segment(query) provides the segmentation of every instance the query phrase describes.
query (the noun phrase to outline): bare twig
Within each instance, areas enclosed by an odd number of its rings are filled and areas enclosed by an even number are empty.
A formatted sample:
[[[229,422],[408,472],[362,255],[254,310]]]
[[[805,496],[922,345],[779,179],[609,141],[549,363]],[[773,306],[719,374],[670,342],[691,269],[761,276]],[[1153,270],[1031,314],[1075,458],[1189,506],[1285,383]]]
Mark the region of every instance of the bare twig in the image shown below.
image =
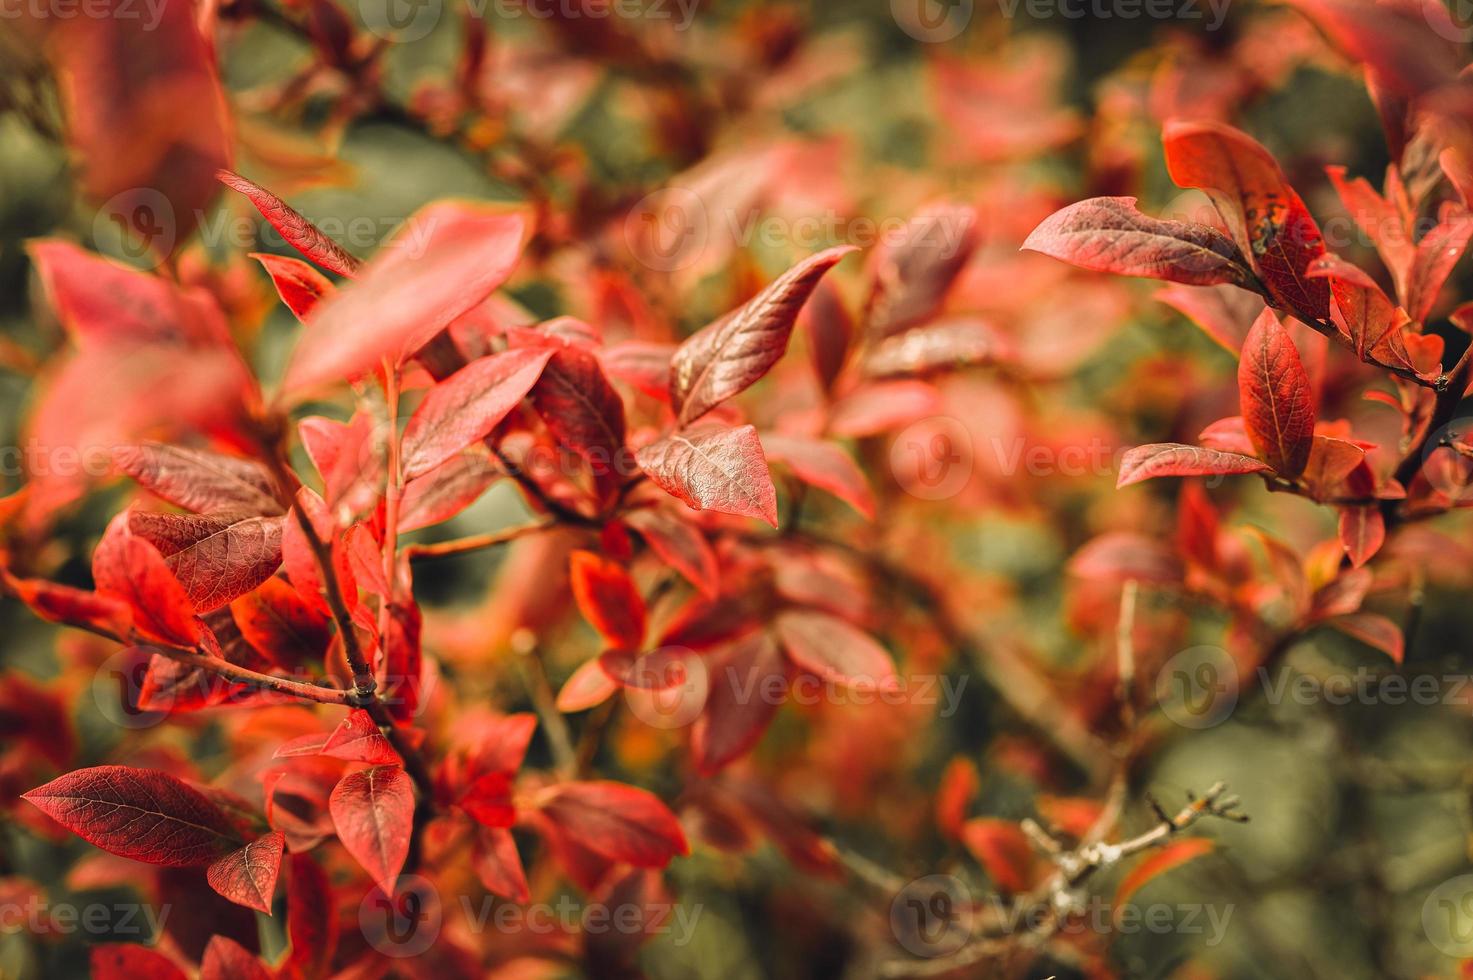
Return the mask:
[[[557,527],[557,521],[549,518],[530,523],[447,541],[424,544],[412,544],[405,547],[402,552],[412,560],[417,560],[453,556],[492,547]]]

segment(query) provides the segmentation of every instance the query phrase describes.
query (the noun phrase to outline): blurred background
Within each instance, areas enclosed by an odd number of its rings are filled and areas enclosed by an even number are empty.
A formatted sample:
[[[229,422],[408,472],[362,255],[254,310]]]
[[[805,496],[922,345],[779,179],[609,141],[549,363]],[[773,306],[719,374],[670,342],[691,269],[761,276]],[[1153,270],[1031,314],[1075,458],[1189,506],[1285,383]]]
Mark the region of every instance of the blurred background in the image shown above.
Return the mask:
[[[1159,929],[1109,923],[1122,868],[1089,885],[1106,911],[1042,947],[956,975],[1050,977],[1311,978],[1454,977],[1473,948],[1469,780],[1473,550],[1459,514],[1405,532],[1389,549],[1366,605],[1407,627],[1404,674],[1431,679],[1419,698],[1374,686],[1395,669],[1382,653],[1330,628],[1301,632],[1269,670],[1215,691],[1206,719],[1171,707],[1173,657],[1242,662],[1228,615],[1181,580],[1176,482],[1114,490],[1119,451],[1140,442],[1184,440],[1236,407],[1235,360],[1142,283],[1082,274],[1017,248],[1042,217],[1086,195],[1134,195],[1148,214],[1185,213],[1203,202],[1172,187],[1161,162],[1160,123],[1176,117],[1231,121],[1270,147],[1327,231],[1345,215],[1323,172],[1332,163],[1377,182],[1390,161],[1361,77],[1296,10],[1242,0],[827,0],[809,3],[518,0],[137,1],[136,17],[59,15],[60,0],[26,0],[0,19],[0,486],[9,494],[33,479],[37,416],[114,424],[131,375],[67,385],[68,341],[32,267],[26,243],[53,236],[212,291],[268,389],[300,329],[248,252],[294,253],[240,196],[224,194],[211,173],[227,165],[280,195],[361,258],[426,201],[449,196],[514,203],[535,217],[535,234],[507,295],[535,318],[580,315],[616,339],[679,339],[734,306],[804,253],[842,241],[871,246],[884,228],[943,198],[976,209],[980,242],[946,302],[949,311],[985,318],[1006,354],[938,381],[940,426],[955,425],[965,471],[940,493],[918,488],[894,460],[908,426],[855,438],[884,514],[870,535],[943,582],[955,632],[911,616],[893,626],[911,664],[931,665],[959,691],[949,710],[879,712],[857,706],[784,711],[749,765],[813,817],[827,838],[906,879],[948,874],[978,899],[996,890],[996,854],[934,827],[935,797],[960,759],[979,777],[968,816],[1064,826],[1097,809],[1108,750],[1121,582],[1143,581],[1135,627],[1147,744],[1130,769],[1123,833],[1151,826],[1146,789],[1172,808],[1219,779],[1230,783],[1253,822],[1199,824],[1215,851],[1144,886],[1136,901],[1171,910]],[[73,839],[51,840],[21,817],[16,794],[70,766],[144,759],[220,774],[244,731],[207,714],[136,727],[115,709],[105,643],[53,628],[8,599],[0,604],[0,734],[55,730],[51,757],[18,739],[0,749],[0,908],[22,908],[32,893],[72,904],[128,902],[131,872]],[[850,879],[806,874],[770,845],[741,862],[702,848],[670,870],[683,906],[701,910],[688,941],[656,936],[640,958],[650,977],[872,977],[900,942],[885,904]],[[507,652],[530,615],[536,557],[515,549],[442,561],[418,575],[428,649],[505,711],[528,708],[520,687],[501,681]],[[31,573],[86,586],[92,544],[129,492],[102,467],[11,538],[10,550]],[[1241,478],[1207,488],[1225,528],[1261,527],[1304,557],[1334,534],[1334,513]],[[0,916],[0,977],[79,977],[94,933],[25,927]],[[605,761],[610,770],[658,775],[662,738],[619,716]],[[524,518],[516,488],[502,485],[428,538],[451,538]],[[1322,410],[1395,447],[1395,422],[1349,387],[1322,391]],[[577,623],[543,616],[542,641],[567,675],[588,650]],[[1024,717],[1006,665],[1021,662],[1045,681],[1057,714]],[[753,415],[801,412],[811,395],[779,376]],[[1361,676],[1373,691],[1334,705],[1322,684]],[[167,433],[171,420],[142,413],[132,437]],[[1346,257],[1373,264],[1367,243],[1333,241]],[[190,378],[155,377],[160,399]],[[1066,750],[1073,731],[1085,731],[1083,758]],[[852,275],[837,287],[852,308],[858,288]],[[843,535],[851,518],[820,512]]]

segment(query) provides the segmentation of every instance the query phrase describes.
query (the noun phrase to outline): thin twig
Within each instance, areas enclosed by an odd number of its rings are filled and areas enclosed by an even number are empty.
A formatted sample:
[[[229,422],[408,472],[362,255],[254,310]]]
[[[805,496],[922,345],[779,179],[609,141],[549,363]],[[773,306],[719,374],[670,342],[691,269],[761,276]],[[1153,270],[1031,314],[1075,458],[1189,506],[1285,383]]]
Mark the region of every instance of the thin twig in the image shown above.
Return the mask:
[[[492,547],[557,527],[559,522],[550,518],[499,530],[440,542],[408,545],[401,552],[411,560],[418,560],[454,556]]]

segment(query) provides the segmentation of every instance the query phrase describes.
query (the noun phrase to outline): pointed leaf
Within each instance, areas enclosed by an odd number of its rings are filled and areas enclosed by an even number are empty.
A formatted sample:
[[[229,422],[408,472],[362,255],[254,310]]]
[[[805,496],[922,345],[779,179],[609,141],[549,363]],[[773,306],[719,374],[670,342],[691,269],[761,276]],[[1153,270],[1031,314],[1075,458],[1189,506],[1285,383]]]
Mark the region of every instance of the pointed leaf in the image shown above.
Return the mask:
[[[146,442],[139,445],[123,447],[114,453],[114,459],[120,468],[152,493],[187,510],[198,512],[229,510],[265,515],[278,515],[284,512],[275,481],[265,467],[253,461],[206,451]]]
[[[855,250],[852,246],[841,246],[813,254],[785,272],[742,307],[706,327],[682,343],[671,361],[671,403],[682,426],[691,424],[719,404],[746,389],[763,376],[784,354],[798,313],[824,274],[846,255]]]
[[[211,888],[234,903],[271,915],[271,905],[283,855],[285,839],[280,832],[271,832],[216,860],[207,870],[207,879]]]
[[[585,619],[614,647],[630,650],[637,649],[643,644],[647,625],[645,604],[634,582],[622,565],[586,550],[574,550],[570,557],[570,578],[573,595]]]
[[[268,223],[290,244],[305,256],[328,270],[347,277],[355,276],[361,263],[299,213],[275,195],[243,177],[230,171],[222,170],[215,175],[224,184],[248,197]]]
[[[196,788],[164,772],[113,765],[75,770],[21,796],[85,840],[113,854],[153,864],[175,867],[207,864],[239,847],[242,840],[228,815]]]
[[[1256,279],[1239,249],[1229,238],[1211,226],[1149,217],[1137,211],[1134,197],[1099,197],[1073,204],[1051,215],[1030,234],[1021,247],[1057,258],[1084,269],[1198,285],[1227,284],[1253,289]]]
[[[94,551],[92,562],[93,577],[100,594],[116,597],[128,603],[132,610],[134,625],[141,631],[158,639],[183,646],[193,646],[201,639],[204,630],[197,617],[195,607],[161,554],[151,543],[128,530],[129,515],[125,513],[114,520]]]
[[[639,464],[655,484],[695,509],[760,518],[777,527],[776,494],[755,428],[745,425],[737,428],[704,427],[672,435],[649,444],[635,454]]]
[[[786,465],[804,482],[829,492],[852,507],[863,516],[872,521],[876,515],[873,495],[863,472],[846,452],[833,443],[815,439],[771,433],[760,438],[767,459]]]
[[[1120,882],[1114,898],[1114,904],[1117,909],[1123,909],[1136,892],[1148,882],[1158,876],[1214,850],[1214,841],[1204,838],[1190,838],[1169,843],[1142,860]]]
[[[130,530],[156,547],[197,609],[203,612],[211,611],[258,587],[273,575],[282,562],[283,517],[230,513],[199,515],[165,514],[134,511],[130,519]]]
[[[1191,476],[1264,472],[1270,468],[1260,460],[1231,452],[1180,444],[1165,443],[1141,445],[1128,450],[1122,457],[1117,483],[1117,489],[1149,479],[1166,476]]]
[[[525,397],[537,381],[554,351],[522,348],[495,354],[475,360],[431,389],[409,421],[403,434],[402,463],[406,478],[418,477],[445,462],[466,447],[486,437]]]
[[[706,596],[715,597],[719,591],[719,566],[715,555],[704,535],[694,526],[683,518],[658,507],[645,507],[628,512],[623,518],[624,523],[635,530],[659,558],[677,571]]]
[[[319,302],[333,292],[335,288],[330,281],[310,265],[298,259],[262,253],[251,253],[251,257],[256,258],[267,271],[280,298],[300,321],[306,321]]]
[[[400,766],[380,766],[346,774],[332,791],[329,801],[329,811],[338,836],[348,851],[380,886],[390,885],[399,873],[407,857],[413,820],[414,801],[410,778]]]
[[[871,637],[845,621],[826,613],[809,610],[780,612],[775,622],[777,637],[788,657],[797,667],[831,681],[853,688],[884,689],[893,686],[896,680],[893,663],[888,652]]]
[[[1298,476],[1305,468],[1312,446],[1315,412],[1311,396],[1309,379],[1290,336],[1271,310],[1266,310],[1256,322],[1245,342],[1238,373],[1240,398],[1245,429],[1258,455],[1278,472],[1289,477]]]
[[[350,761],[365,762],[376,765],[399,765],[401,761],[397,753],[367,712],[361,709],[353,709],[328,737],[321,750],[321,754]]]
[[[645,790],[612,781],[567,782],[551,788],[541,800],[541,811],[568,837],[604,857],[638,867],[663,868],[673,856],[689,854],[689,846],[676,818],[661,800]]]
[[[692,752],[701,773],[710,776],[752,749],[766,731],[787,693],[789,666],[768,631],[759,631],[736,643],[712,665],[707,700],[692,730]]]
[[[215,935],[210,940],[206,948],[200,971],[200,980],[271,980],[272,974],[258,957],[227,936]]]

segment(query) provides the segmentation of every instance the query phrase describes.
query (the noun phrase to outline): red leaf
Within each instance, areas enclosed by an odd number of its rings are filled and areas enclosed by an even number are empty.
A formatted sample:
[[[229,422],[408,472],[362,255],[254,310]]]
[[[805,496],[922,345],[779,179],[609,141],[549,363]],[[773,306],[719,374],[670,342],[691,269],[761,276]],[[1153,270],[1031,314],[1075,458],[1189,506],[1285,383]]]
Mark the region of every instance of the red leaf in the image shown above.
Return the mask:
[[[258,587],[272,576],[282,562],[283,517],[240,514],[177,515],[134,511],[130,518],[130,530],[156,547],[197,609],[207,613]]]
[[[140,445],[124,447],[114,452],[114,460],[120,468],[152,493],[187,510],[198,512],[229,510],[264,515],[278,515],[284,512],[276,482],[264,467],[253,461],[205,451],[146,442]]]
[[[117,855],[153,864],[176,867],[206,864],[240,846],[241,840],[228,815],[196,788],[160,771],[109,765],[70,772],[21,796],[52,818],[92,844]]]
[[[625,413],[622,399],[604,374],[597,357],[589,351],[574,347],[564,347],[555,350],[530,394],[533,406],[556,441],[585,460],[593,473],[605,498],[617,490],[625,475],[623,469],[628,466]]]
[[[865,375],[876,377],[925,373],[941,369],[1010,361],[1016,355],[1012,342],[991,324],[978,318],[959,318],[913,328],[883,340],[873,346],[863,360]]]
[[[980,789],[980,778],[975,763],[964,757],[953,758],[947,766],[941,778],[935,801],[936,820],[938,827],[948,837],[959,840],[963,832],[967,812]]]
[[[184,971],[171,960],[153,949],[135,944],[107,943],[92,947],[90,958],[91,980],[188,980]]]
[[[330,881],[321,867],[310,854],[291,854],[287,885],[288,914],[287,921],[287,935],[290,942],[289,963],[296,968],[309,980],[325,976],[337,945],[339,923]]]
[[[1032,847],[1018,825],[1010,821],[993,818],[974,818],[965,822],[961,830],[961,838],[964,845],[983,867],[999,889],[1007,893],[1015,893],[1025,891],[1032,882],[1034,862]]]
[[[1419,241],[1408,271],[1405,298],[1407,312],[1411,319],[1423,323],[1431,313],[1441,288],[1473,239],[1473,213],[1462,211],[1449,214]]]
[[[1330,283],[1335,326],[1362,360],[1404,370],[1415,370],[1407,345],[1409,319],[1404,311],[1394,306],[1375,282],[1362,270],[1328,253],[1310,265],[1308,275],[1313,278],[1323,278]]]
[[[1239,354],[1251,325],[1264,308],[1264,301],[1262,297],[1231,286],[1191,287],[1171,284],[1155,293],[1155,298],[1185,315],[1212,339],[1235,356]]]
[[[864,319],[870,331],[877,336],[886,336],[928,319],[941,308],[952,285],[973,254],[979,239],[977,210],[969,206],[948,202],[938,202],[923,208],[907,221],[901,236],[885,235],[871,255],[871,291],[866,300]]]
[[[17,579],[0,566],[0,577],[7,591],[26,604],[36,615],[50,622],[90,624],[119,636],[126,636],[132,622],[132,608],[124,599],[37,579]]]
[[[331,639],[327,616],[307,602],[297,590],[281,578],[273,577],[263,582],[259,588],[234,600],[230,607],[233,618],[243,638],[264,657],[281,666],[294,667],[320,660],[325,654]]]
[[[407,484],[401,499],[399,528],[401,532],[419,529],[450,519],[475,502],[504,472],[484,453],[464,452]]]
[[[466,447],[486,437],[525,397],[541,375],[554,351],[522,348],[491,355],[474,361],[433,387],[410,418],[403,435],[402,464],[406,478],[414,478],[426,473],[450,459]]]
[[[655,484],[694,509],[760,518],[777,527],[776,494],[755,428],[745,425],[735,428],[703,427],[657,440],[639,450],[636,456],[640,465]]]
[[[361,263],[298,212],[272,193],[233,172],[222,170],[215,175],[224,184],[248,197],[268,223],[290,244],[305,256],[328,270],[347,277],[355,276]]]
[[[346,774],[333,790],[329,802],[329,809],[336,832],[347,850],[381,887],[391,883],[398,875],[407,857],[413,820],[414,802],[410,779],[400,766],[379,766]]]
[[[1204,838],[1190,838],[1168,843],[1135,866],[1120,882],[1114,898],[1114,905],[1118,914],[1126,905],[1134,894],[1149,881],[1162,874],[1214,850],[1214,841]]]
[[[298,522],[298,513],[304,514],[320,540],[330,548],[335,575],[350,611],[358,606],[357,584],[345,549],[340,543],[336,525],[321,498],[309,488],[303,487],[297,493],[295,510],[287,515],[282,540],[283,563],[291,582],[299,592],[323,614],[330,611],[323,595],[325,584],[312,548]]]
[[[1252,289],[1256,279],[1237,245],[1212,226],[1153,218],[1138,212],[1134,197],[1102,197],[1082,201],[1056,212],[1034,229],[1022,246],[1089,270],[1172,281],[1192,285],[1230,284]]]
[[[1346,554],[1355,568],[1361,567],[1378,552],[1385,539],[1385,525],[1380,509],[1377,505],[1346,506],[1340,509],[1338,524],[1338,535]]]
[[[769,633],[760,631],[737,642],[721,657],[714,661],[706,703],[692,730],[692,753],[702,774],[711,775],[746,753],[757,743],[777,712],[787,691],[788,665]]]
[[[826,391],[831,390],[847,359],[854,330],[854,322],[835,286],[828,280],[821,280],[802,311],[798,322],[806,329],[809,349],[815,370]]]
[[[643,644],[647,625],[645,604],[635,584],[624,567],[589,551],[575,550],[570,556],[570,576],[573,595],[585,619],[614,647],[629,650],[637,649]]]
[[[516,811],[512,801],[511,775],[506,772],[491,772],[474,780],[457,801],[458,805],[475,820],[487,827],[509,828],[516,820]]]
[[[659,558],[677,571],[706,596],[715,597],[719,592],[719,568],[716,557],[704,535],[687,520],[656,507],[647,507],[629,511],[622,520],[640,535]]]
[[[188,595],[156,548],[147,541],[132,534],[127,527],[129,517],[126,513],[113,520],[94,552],[92,562],[93,575],[99,593],[120,598],[132,607],[134,624],[140,631],[161,640],[183,646],[193,646],[201,640],[203,630]]]
[[[237,942],[223,935],[215,935],[208,942],[201,966],[200,980],[271,980],[272,974],[255,954],[248,951]]]
[[[560,712],[570,713],[586,710],[604,702],[619,690],[619,685],[601,666],[599,658],[583,663],[564,683],[557,696],[555,705]]]
[[[1291,338],[1272,311],[1267,309],[1256,322],[1245,342],[1238,373],[1239,392],[1245,429],[1258,455],[1278,472],[1289,477],[1298,476],[1304,469],[1311,451],[1315,416],[1310,390],[1310,381]]]
[[[1346,179],[1346,168],[1339,166],[1329,166],[1326,171],[1346,210],[1365,234],[1370,238],[1395,281],[1403,282],[1414,251],[1414,245],[1405,233],[1404,222],[1396,207],[1374,190],[1364,178]]]
[[[894,667],[888,652],[871,637],[845,621],[820,611],[803,610],[781,612],[775,620],[777,636],[789,659],[799,668],[845,686],[872,689],[889,687],[895,683]]]
[[[321,749],[321,754],[350,761],[364,762],[376,765],[398,765],[401,761],[397,753],[367,712],[361,709],[353,709],[329,736]]]
[[[847,453],[832,442],[773,433],[762,436],[761,441],[767,459],[787,465],[803,482],[827,491],[847,503],[867,519],[873,520],[875,516],[874,499],[864,473]]]
[[[483,886],[493,893],[518,903],[527,903],[531,898],[520,858],[511,831],[502,827],[481,827],[476,828],[478,844],[475,862],[476,872]]]
[[[1303,276],[1308,265],[1326,251],[1316,223],[1268,151],[1246,134],[1222,123],[1168,123],[1162,135],[1167,167],[1174,182],[1182,186],[1206,190],[1229,227],[1242,254],[1253,257],[1256,271],[1276,302],[1310,323],[1329,319],[1329,289],[1325,283]]]
[[[669,401],[670,365],[676,346],[672,344],[633,340],[620,343],[598,352],[600,362],[607,376],[630,385],[640,392],[663,402]]]
[[[399,366],[451,322],[481,303],[510,276],[520,251],[525,228],[521,216],[461,204],[436,203],[417,211],[363,268],[357,281],[318,304],[290,359],[282,385],[283,393],[299,397],[320,386],[360,377],[386,361]]]
[[[1402,664],[1404,656],[1404,638],[1400,627],[1387,617],[1372,613],[1359,612],[1340,616],[1325,620],[1326,624],[1385,653],[1397,664]]]
[[[640,867],[661,868],[673,857],[690,853],[687,841],[675,817],[661,800],[645,790],[612,781],[566,782],[547,790],[541,801],[541,812],[573,841],[607,858]]]
[[[811,255],[782,274],[742,307],[702,329],[682,343],[671,361],[671,403],[682,426],[689,425],[719,404],[746,389],[763,376],[784,354],[798,313],[824,274],[846,255],[855,250],[852,246],[841,246]]]
[[[278,295],[299,320],[305,321],[320,301],[331,294],[335,288],[331,282],[313,267],[298,259],[263,253],[251,253],[263,266],[271,278]]]
[[[235,903],[270,915],[272,900],[284,850],[285,838],[280,832],[271,832],[216,860],[207,870],[207,879],[211,888],[224,897]]]
[[[861,438],[894,430],[926,417],[940,413],[942,406],[940,394],[932,384],[918,380],[890,380],[865,383],[835,402],[831,410],[828,431],[833,436]]]
[[[1261,461],[1250,457],[1220,450],[1172,443],[1142,445],[1129,450],[1122,456],[1117,484],[1117,489],[1156,477],[1251,473],[1268,471],[1269,467]]]

